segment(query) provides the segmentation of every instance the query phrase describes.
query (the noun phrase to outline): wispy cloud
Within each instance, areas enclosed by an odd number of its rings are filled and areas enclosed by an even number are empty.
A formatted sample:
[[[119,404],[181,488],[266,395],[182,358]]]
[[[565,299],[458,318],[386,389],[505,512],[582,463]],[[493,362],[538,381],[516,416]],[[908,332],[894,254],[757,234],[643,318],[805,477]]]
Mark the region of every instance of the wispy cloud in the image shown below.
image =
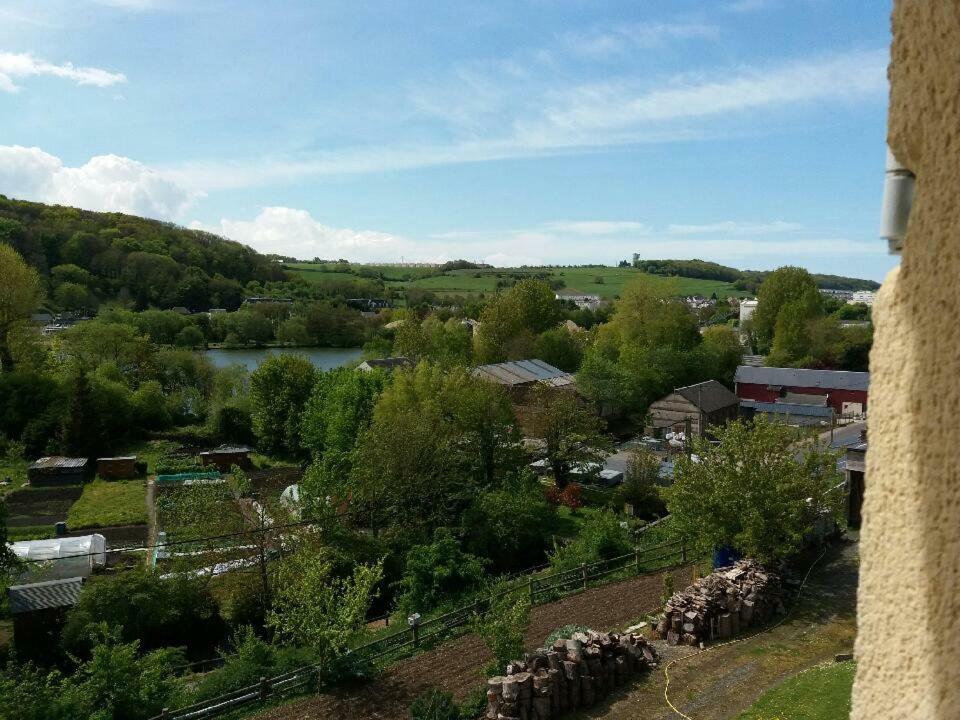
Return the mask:
[[[770,0],[732,0],[721,5],[723,10],[733,13],[749,13],[765,9],[769,7],[773,4]]]
[[[615,146],[696,140],[723,135],[717,119],[728,120],[727,127],[756,128],[755,112],[784,113],[805,105],[854,102],[883,96],[887,88],[886,73],[887,51],[850,52],[795,61],[771,67],[745,66],[651,80],[622,79],[598,83],[583,83],[559,89],[523,78],[506,88],[481,77],[466,85],[462,82],[414,102],[420,110],[432,103],[437,110],[432,115],[448,123],[446,130],[431,132],[435,137],[449,136],[447,142],[353,146],[298,157],[272,156],[227,162],[189,162],[165,169],[168,175],[182,185],[201,190],[291,182],[314,176],[392,172],[415,168],[592,151]],[[461,97],[470,111],[453,110],[441,114],[441,108],[462,108]]]
[[[603,235],[627,233],[632,234],[639,234],[649,233],[652,229],[648,224],[634,221],[590,220],[588,221],[563,221],[548,223],[545,227],[551,230],[579,235]]]
[[[19,79],[40,76],[48,76],[71,80],[80,85],[90,85],[100,87],[105,87],[126,81],[125,75],[93,67],[78,67],[69,62],[58,64],[39,59],[28,53],[18,53],[0,52],[0,91],[17,92],[22,88],[14,82]]]
[[[748,222],[726,221],[704,224],[669,224],[666,231],[673,235],[719,235],[723,236],[738,235],[745,235],[774,234],[797,231],[803,229],[801,224],[777,220],[770,222]]]
[[[719,34],[718,27],[702,23],[676,22],[648,22],[646,23],[629,23],[600,27],[585,31],[567,33],[561,36],[562,47],[572,54],[589,59],[601,59],[620,55],[636,49],[649,49],[661,47],[670,42],[683,40],[713,38]]]

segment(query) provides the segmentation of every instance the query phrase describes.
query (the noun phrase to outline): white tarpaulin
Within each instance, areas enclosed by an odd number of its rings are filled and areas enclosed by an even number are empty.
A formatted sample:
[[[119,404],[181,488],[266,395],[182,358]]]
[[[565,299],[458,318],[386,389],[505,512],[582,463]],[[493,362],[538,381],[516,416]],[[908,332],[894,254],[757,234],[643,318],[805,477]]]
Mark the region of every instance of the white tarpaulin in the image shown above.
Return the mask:
[[[31,578],[41,575],[47,578],[56,579],[90,575],[94,567],[105,567],[107,545],[105,536],[98,534],[84,536],[25,541],[18,541],[10,545],[15,555],[21,560],[29,562],[25,570]]]

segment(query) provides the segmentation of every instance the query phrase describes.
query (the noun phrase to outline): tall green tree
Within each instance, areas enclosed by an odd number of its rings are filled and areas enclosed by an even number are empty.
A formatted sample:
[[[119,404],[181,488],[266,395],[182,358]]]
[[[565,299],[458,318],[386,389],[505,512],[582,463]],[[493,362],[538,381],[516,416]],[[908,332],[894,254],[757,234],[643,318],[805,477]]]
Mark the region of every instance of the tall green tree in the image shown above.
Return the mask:
[[[796,332],[796,318],[811,319],[823,313],[820,296],[815,280],[804,268],[786,266],[777,269],[765,278],[758,292],[758,306],[750,322],[753,334],[762,349],[767,349],[772,345],[781,311],[790,306],[785,329],[789,332]]]
[[[504,293],[488,303],[481,316],[481,323],[474,336],[474,345],[477,358],[481,363],[493,363],[508,360],[529,358],[533,353],[536,336],[557,324],[560,310],[554,293],[546,282],[531,279],[521,281]]]
[[[816,443],[799,444],[797,430],[782,424],[758,420],[754,422],[737,421],[715,429],[718,444],[695,438],[693,455],[681,457],[676,464],[674,484],[668,494],[667,505],[676,531],[705,551],[717,547],[729,546],[762,561],[776,561],[799,549],[804,537],[822,513],[837,513],[842,502],[842,494],[834,489],[839,481],[836,465],[836,453]]]
[[[9,371],[13,369],[13,361],[8,342],[8,336],[14,325],[23,321],[36,310],[43,297],[42,283],[36,270],[28,265],[14,248],[5,243],[0,243],[0,320],[0,370]]]
[[[290,456],[304,455],[301,442],[301,422],[303,411],[313,389],[316,377],[316,370],[310,361],[304,356],[283,353],[268,358],[250,375],[250,397],[252,409],[253,430],[257,437],[260,449],[268,453]]]
[[[538,453],[549,465],[558,487],[563,488],[570,482],[571,470],[602,462],[612,448],[609,438],[603,434],[603,422],[592,407],[585,403],[574,393],[567,390],[558,390],[545,385],[539,385],[531,392],[532,405],[528,431],[529,436],[541,445]]]

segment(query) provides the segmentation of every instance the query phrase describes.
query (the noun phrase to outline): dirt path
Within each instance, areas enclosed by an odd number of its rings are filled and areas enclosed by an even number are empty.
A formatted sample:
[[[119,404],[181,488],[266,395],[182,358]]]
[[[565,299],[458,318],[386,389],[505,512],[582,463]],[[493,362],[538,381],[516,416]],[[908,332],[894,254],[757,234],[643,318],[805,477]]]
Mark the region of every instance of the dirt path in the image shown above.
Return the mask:
[[[686,648],[662,648],[665,658],[691,656],[670,668],[670,698],[678,708],[696,720],[723,720],[736,717],[756,701],[762,693],[808,667],[833,658],[836,653],[851,652],[856,629],[855,624],[858,547],[855,543],[845,543],[832,549],[813,571],[799,603],[784,624],[768,632],[732,645],[702,653]],[[605,718],[609,720],[633,720],[641,716],[645,720],[675,720],[679,718],[666,705],[663,698],[664,678],[662,668],[627,691],[607,700],[605,704],[570,717],[577,718]]]
[[[254,716],[261,720],[326,720],[333,718],[376,720],[407,720],[409,704],[416,695],[431,687],[438,687],[451,692],[461,701],[484,682],[482,667],[492,659],[484,643],[476,635],[466,635],[394,665],[375,681],[356,687],[339,689],[335,692],[301,699]],[[663,581],[659,573],[604,586],[533,608],[526,638],[527,647],[538,648],[552,631],[566,624],[582,624],[601,630],[620,628],[660,608]],[[675,587],[683,587],[690,582],[690,567],[673,571]]]

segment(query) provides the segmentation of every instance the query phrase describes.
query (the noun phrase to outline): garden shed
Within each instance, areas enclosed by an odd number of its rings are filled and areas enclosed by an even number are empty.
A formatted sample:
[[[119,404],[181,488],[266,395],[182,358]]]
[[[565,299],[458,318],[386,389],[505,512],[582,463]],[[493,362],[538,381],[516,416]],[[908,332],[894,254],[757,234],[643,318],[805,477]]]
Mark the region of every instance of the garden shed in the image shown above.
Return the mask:
[[[222,473],[229,473],[234,465],[247,470],[252,466],[249,456],[251,448],[244,446],[237,446],[223,445],[217,448],[200,453],[201,464],[205,467],[213,465]]]
[[[65,485],[81,483],[88,477],[89,463],[86,458],[75,458],[59,456],[48,456],[40,458],[29,465],[27,469],[27,475],[30,486],[44,486]]]
[[[118,480],[135,478],[137,474],[136,464],[137,460],[137,456],[123,456],[119,457],[105,457],[97,459],[97,474],[102,478],[108,480]]]

